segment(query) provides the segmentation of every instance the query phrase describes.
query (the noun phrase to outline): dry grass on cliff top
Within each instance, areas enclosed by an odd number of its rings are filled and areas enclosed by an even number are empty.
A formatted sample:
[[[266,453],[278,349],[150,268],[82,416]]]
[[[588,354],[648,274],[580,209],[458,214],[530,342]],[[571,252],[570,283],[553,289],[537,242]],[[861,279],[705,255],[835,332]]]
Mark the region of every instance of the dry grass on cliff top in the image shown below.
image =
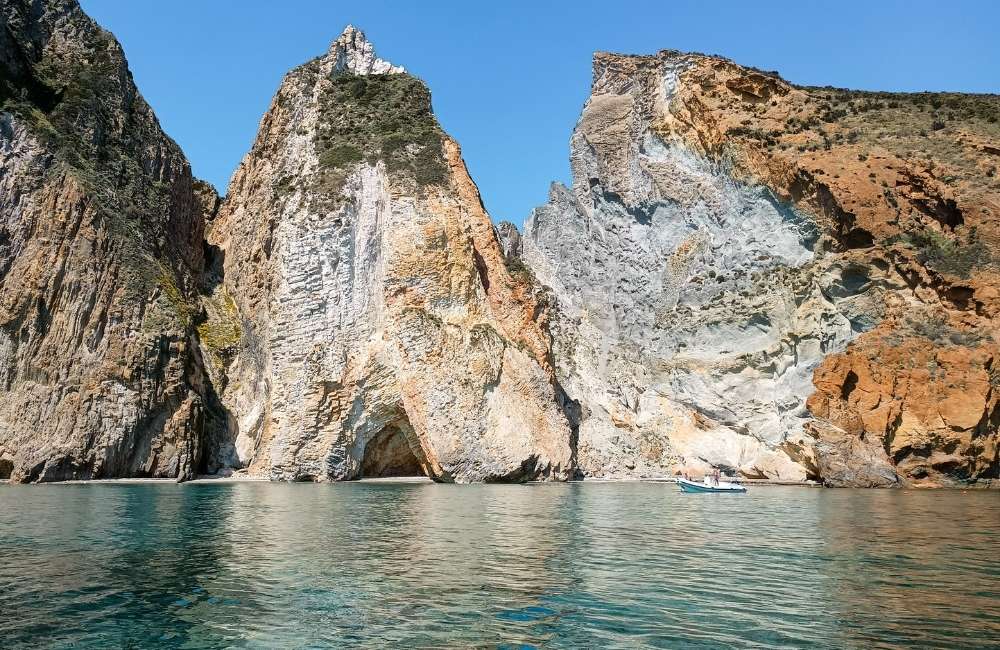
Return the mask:
[[[714,73],[722,69],[724,82],[705,86],[709,107],[724,126],[725,137],[745,142],[752,149],[767,151],[767,158],[823,176],[839,199],[851,202],[845,210],[865,220],[867,229],[886,246],[898,243],[912,248],[920,263],[939,272],[965,278],[1000,264],[1000,95],[945,93],[891,93],[788,85],[773,74],[760,75],[730,63],[720,66],[713,61],[701,81],[718,79]]]
[[[1000,146],[1000,95],[945,93],[895,93],[860,91],[827,88],[804,87],[816,105],[818,121],[812,120],[808,126],[793,121],[789,127],[809,128],[818,132],[825,124],[836,128],[823,144],[832,138],[835,142],[852,141],[862,145],[883,147],[903,159],[922,159],[947,171],[941,179],[947,183],[966,182],[982,183],[1000,190],[1000,149],[992,149]]]

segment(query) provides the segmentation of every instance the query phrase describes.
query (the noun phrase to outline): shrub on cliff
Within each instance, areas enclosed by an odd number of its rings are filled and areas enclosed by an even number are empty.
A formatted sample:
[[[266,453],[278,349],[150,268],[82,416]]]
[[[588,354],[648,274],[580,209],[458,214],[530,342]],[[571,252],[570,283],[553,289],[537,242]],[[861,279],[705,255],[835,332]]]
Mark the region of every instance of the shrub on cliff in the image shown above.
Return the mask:
[[[407,74],[385,74],[361,76],[350,74],[341,74],[333,78],[320,97],[321,122],[314,139],[323,167],[332,170],[345,170],[361,160],[375,161],[382,160],[390,172],[409,173],[421,187],[443,182],[447,176],[447,166],[442,154],[443,134],[432,112],[430,92],[420,80]]]
[[[325,167],[344,167],[350,164],[362,161],[364,157],[359,149],[351,145],[345,144],[341,144],[326,149],[320,156],[320,163]]]
[[[920,232],[910,234],[905,238],[905,242],[917,249],[917,258],[919,262],[940,272],[967,278],[977,269],[993,262],[990,249],[979,240],[974,230],[969,233],[964,242],[957,238],[950,238],[938,232],[925,230]]]

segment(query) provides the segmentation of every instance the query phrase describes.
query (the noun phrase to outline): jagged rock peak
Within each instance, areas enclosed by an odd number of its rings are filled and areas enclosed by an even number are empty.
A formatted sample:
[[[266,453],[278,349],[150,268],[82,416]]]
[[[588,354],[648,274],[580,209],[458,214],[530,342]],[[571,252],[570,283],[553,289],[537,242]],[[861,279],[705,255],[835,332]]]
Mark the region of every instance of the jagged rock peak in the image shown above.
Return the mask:
[[[234,336],[235,341],[207,351],[213,384],[222,386],[221,403],[233,415],[232,442],[218,459],[276,480],[325,481],[419,473],[447,482],[567,479],[572,471],[571,430],[560,406],[542,308],[538,306],[525,269],[504,258],[489,217],[455,143],[441,129],[431,110],[430,92],[421,81],[378,59],[362,34],[349,26],[328,53],[288,74],[264,120],[255,145],[237,171],[208,238],[224,271],[206,329]]]
[[[508,221],[501,221],[496,225],[495,230],[502,250],[506,258],[519,257],[521,253],[521,235],[516,225]]]
[[[404,73],[405,69],[401,66],[396,66],[376,56],[373,44],[368,40],[363,32],[352,25],[348,25],[337,39],[332,42],[329,55],[335,58],[334,70],[338,72],[346,71],[358,75],[381,74],[397,74]]]

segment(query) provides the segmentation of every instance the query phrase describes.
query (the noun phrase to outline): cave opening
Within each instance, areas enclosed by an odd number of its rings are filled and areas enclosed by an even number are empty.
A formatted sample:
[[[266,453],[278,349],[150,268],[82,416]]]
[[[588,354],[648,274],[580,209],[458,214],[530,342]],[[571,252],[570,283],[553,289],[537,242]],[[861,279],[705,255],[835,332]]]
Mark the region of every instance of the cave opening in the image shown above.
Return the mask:
[[[0,480],[9,480],[12,474],[14,466],[12,461],[8,459],[4,459],[0,458]]]
[[[386,426],[367,443],[362,460],[360,478],[423,477],[429,476],[425,468],[426,462],[422,462],[418,456],[423,456],[413,431],[408,422],[398,421]]]
[[[847,400],[856,388],[860,377],[852,370],[847,373],[841,388],[841,399],[845,401]]]

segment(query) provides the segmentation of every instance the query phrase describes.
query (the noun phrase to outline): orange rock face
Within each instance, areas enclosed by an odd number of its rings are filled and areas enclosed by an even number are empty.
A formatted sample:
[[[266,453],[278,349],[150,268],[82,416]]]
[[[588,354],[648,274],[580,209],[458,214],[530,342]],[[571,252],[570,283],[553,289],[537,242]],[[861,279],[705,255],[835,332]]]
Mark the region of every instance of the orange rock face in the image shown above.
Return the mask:
[[[995,467],[998,450],[996,429],[999,415],[997,389],[1000,379],[994,366],[998,351],[995,341],[980,341],[975,345],[955,344],[947,340],[937,341],[918,336],[902,338],[887,327],[887,334],[873,332],[859,340],[843,354],[829,357],[816,371],[814,380],[817,390],[808,403],[812,412],[859,438],[871,437],[880,442],[896,464],[899,474],[914,485],[948,485],[948,477],[960,472],[975,476],[986,476]]]
[[[1000,290],[1000,96],[936,93],[896,94],[794,86],[775,74],[749,69],[716,57],[665,51],[653,56],[595,55],[592,91],[571,141],[572,188],[554,187],[549,200],[526,221],[521,254],[541,282],[552,288],[558,300],[554,322],[556,375],[580,409],[578,458],[582,472],[603,475],[651,474],[704,463],[750,476],[795,479],[811,476],[831,485],[869,486],[987,484],[998,477],[997,345]]]
[[[918,485],[948,485],[958,480],[997,477],[1000,370],[996,368],[1000,278],[996,251],[1000,249],[1000,185],[994,175],[1000,149],[996,120],[1000,107],[997,96],[909,95],[795,87],[778,78],[714,58],[692,57],[660,131],[682,138],[705,154],[732,162],[736,175],[761,184],[818,217],[827,251],[865,269],[887,288],[884,320],[875,330],[862,334],[843,353],[830,356],[814,371],[815,394],[807,401],[811,413],[857,438],[877,442],[895,465],[901,482]]]

